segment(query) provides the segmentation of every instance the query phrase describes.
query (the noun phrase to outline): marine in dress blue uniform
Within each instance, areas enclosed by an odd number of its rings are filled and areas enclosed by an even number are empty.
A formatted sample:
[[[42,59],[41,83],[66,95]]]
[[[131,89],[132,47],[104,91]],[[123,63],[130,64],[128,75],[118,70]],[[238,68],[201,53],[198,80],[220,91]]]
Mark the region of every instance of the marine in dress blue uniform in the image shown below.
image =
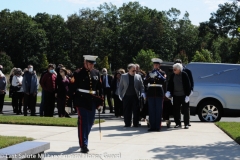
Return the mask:
[[[150,128],[149,127],[148,131],[160,131],[161,127],[162,116],[162,112],[163,100],[164,92],[162,87],[164,83],[166,80],[165,76],[165,72],[160,69],[160,63],[162,63],[162,60],[157,58],[153,58],[152,61],[154,64],[154,69],[149,73],[148,74],[144,82],[148,87],[147,97],[148,101],[149,118]]]
[[[94,123],[96,109],[103,103],[102,94],[100,75],[99,71],[93,68],[94,65],[96,61],[97,56],[84,55],[84,59],[85,57],[84,63],[84,67],[77,70],[74,74],[72,79],[71,80],[72,87],[70,89],[69,96],[73,96],[74,94],[74,106],[76,106],[78,114],[78,133],[79,143],[81,150],[82,153],[86,153],[89,152],[88,145],[88,137],[90,133],[92,127]]]

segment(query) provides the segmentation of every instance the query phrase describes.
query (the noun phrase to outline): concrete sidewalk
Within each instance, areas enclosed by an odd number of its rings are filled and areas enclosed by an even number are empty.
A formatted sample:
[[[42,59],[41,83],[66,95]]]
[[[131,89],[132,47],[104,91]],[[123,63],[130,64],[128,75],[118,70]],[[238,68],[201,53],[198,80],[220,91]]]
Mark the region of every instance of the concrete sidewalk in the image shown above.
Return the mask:
[[[46,160],[58,159],[59,160],[63,159],[70,160],[76,159],[87,160],[101,159],[104,160],[115,160],[119,159],[126,160],[132,160],[175,159],[195,159],[228,160],[236,160],[240,159],[240,146],[219,129],[213,123],[191,123],[192,125],[189,130],[181,129],[175,129],[173,128],[167,129],[164,122],[161,132],[154,132],[148,133],[146,123],[142,123],[144,126],[137,128],[123,128],[123,121],[119,120],[108,120],[102,124],[102,140],[100,140],[98,125],[93,126],[89,139],[89,147],[90,151],[89,154],[79,154],[79,147],[77,135],[77,128],[71,127],[60,127],[17,125],[10,125],[0,124],[0,135],[13,136],[25,136],[34,138],[38,141],[50,142],[51,149],[46,152]]]

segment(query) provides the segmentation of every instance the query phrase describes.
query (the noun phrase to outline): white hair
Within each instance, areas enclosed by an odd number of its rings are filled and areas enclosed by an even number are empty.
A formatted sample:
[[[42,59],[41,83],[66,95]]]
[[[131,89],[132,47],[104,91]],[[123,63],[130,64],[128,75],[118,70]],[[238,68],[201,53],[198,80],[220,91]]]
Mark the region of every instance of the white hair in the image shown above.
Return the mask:
[[[105,68],[103,68],[102,71],[107,71],[107,69]]]
[[[3,77],[4,75],[1,70],[0,72],[0,77]]]
[[[173,65],[173,68],[175,68],[181,71],[183,70],[183,68],[182,64],[178,63],[177,63]]]
[[[127,68],[129,71],[132,67],[136,67],[136,65],[132,63],[130,64],[128,64]]]

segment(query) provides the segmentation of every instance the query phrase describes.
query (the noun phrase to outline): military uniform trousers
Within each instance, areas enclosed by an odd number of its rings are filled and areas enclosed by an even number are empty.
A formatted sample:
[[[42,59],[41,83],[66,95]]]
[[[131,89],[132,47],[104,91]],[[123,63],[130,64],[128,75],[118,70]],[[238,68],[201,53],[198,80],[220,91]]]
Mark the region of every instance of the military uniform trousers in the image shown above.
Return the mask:
[[[161,129],[162,114],[163,98],[161,97],[149,97],[148,100],[148,107],[149,115],[150,129],[157,130]]]
[[[96,104],[93,102],[92,101],[91,108],[92,106],[92,111],[86,109],[79,106],[76,107],[78,112],[78,132],[79,144],[81,148],[85,146],[88,146],[88,137],[90,133],[92,127],[94,123],[96,110]],[[85,105],[84,99],[81,103],[83,105]]]

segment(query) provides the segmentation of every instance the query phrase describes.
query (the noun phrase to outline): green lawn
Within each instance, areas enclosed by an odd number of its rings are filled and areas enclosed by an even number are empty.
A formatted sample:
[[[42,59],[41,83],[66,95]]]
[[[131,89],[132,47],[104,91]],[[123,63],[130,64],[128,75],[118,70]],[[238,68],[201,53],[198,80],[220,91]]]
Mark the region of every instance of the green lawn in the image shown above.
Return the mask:
[[[11,102],[12,100],[13,99],[9,98],[9,95],[5,95],[4,101],[7,102]],[[41,101],[41,96],[37,96],[37,103],[40,103]]]
[[[240,122],[216,122],[215,124],[227,134],[239,144],[240,144]]]
[[[16,124],[29,125],[33,125],[50,126],[59,126],[72,127],[76,127],[77,125],[77,119],[75,118],[66,118],[48,117],[37,117],[25,116],[7,116],[4,115],[0,116],[0,124]],[[95,120],[94,124],[98,124],[99,122],[99,120]],[[100,122],[104,122],[104,120],[100,120]]]
[[[23,137],[7,136],[1,136],[0,134],[0,149],[3,148],[16,144],[26,141],[32,141],[33,139],[31,138]]]

